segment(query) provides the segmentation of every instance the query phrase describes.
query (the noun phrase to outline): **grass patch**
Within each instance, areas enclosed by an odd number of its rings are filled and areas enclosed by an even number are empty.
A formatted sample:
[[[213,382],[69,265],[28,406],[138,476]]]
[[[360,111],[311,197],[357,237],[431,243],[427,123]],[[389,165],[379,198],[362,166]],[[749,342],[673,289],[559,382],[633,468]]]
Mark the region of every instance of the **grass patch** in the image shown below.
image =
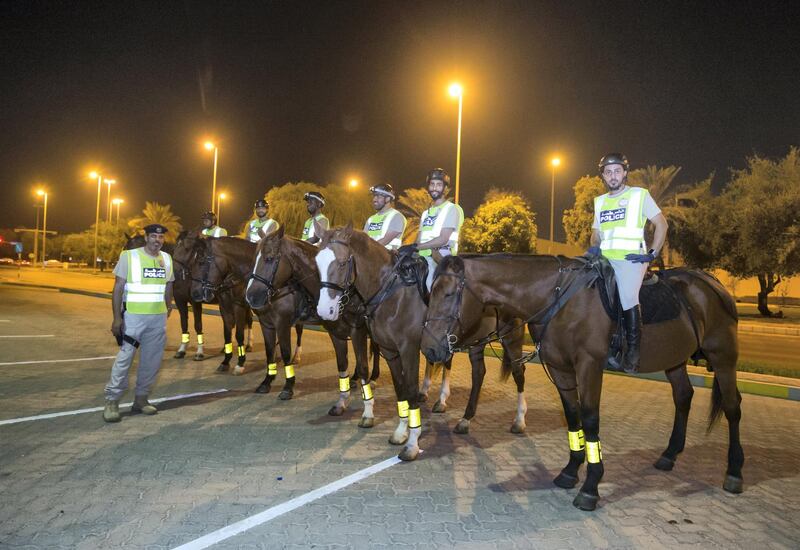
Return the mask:
[[[800,370],[784,366],[761,363],[757,363],[749,361],[739,361],[737,364],[737,371],[746,372],[794,378],[800,378]]]
[[[740,321],[749,322],[757,322],[778,325],[800,325],[800,307],[791,305],[781,306],[777,304],[770,304],[770,309],[775,313],[782,311],[784,317],[765,317],[760,314],[755,304],[736,302],[737,309]]]

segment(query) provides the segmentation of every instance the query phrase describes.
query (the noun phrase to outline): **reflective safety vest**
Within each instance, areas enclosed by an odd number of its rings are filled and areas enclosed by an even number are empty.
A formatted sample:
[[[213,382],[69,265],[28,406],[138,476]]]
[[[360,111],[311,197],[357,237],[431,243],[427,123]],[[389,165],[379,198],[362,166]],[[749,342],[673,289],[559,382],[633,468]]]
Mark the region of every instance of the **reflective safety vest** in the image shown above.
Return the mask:
[[[649,192],[645,189],[636,187],[630,187],[621,194],[613,197],[607,194],[595,198],[595,212],[599,212],[599,218],[601,242],[600,247],[603,255],[610,259],[624,259],[627,254],[643,252],[645,248],[644,235],[644,228],[647,220],[643,212],[645,198]]]
[[[160,251],[160,257],[152,257],[142,248],[124,251],[128,256],[128,269],[125,287],[126,299],[126,308],[128,312],[139,314],[159,314],[166,313],[165,293],[167,282],[172,278],[173,270],[172,259],[166,252]]]
[[[266,234],[278,229],[278,224],[275,220],[271,219],[262,220],[258,219],[254,219],[249,222],[248,226],[247,237],[250,242],[259,242],[261,238],[257,230],[261,229]]]
[[[205,228],[201,231],[202,235],[210,237],[220,237],[227,236],[227,230],[217,225],[207,228]]]
[[[383,213],[377,213],[369,217],[365,226],[367,234],[374,240],[379,240],[385,237],[391,224],[391,222],[396,216],[400,216],[403,222],[403,228],[401,232],[384,247],[390,250],[397,250],[402,244],[402,239],[406,226],[407,221],[403,214],[392,208]]]
[[[321,213],[316,216],[308,218],[305,222],[301,238],[301,240],[306,241],[315,236],[316,236],[314,227],[313,220],[317,220],[318,222],[324,219],[328,223],[328,218],[323,214]]]
[[[444,222],[452,209],[457,209],[459,217],[458,225],[451,234],[448,243],[439,250],[453,255],[457,254],[459,236],[459,232],[464,220],[464,216],[462,208],[448,200],[438,206],[432,206],[423,212],[420,223],[420,236],[419,243],[423,244],[441,235]],[[419,256],[431,256],[433,250],[428,249],[419,251]]]

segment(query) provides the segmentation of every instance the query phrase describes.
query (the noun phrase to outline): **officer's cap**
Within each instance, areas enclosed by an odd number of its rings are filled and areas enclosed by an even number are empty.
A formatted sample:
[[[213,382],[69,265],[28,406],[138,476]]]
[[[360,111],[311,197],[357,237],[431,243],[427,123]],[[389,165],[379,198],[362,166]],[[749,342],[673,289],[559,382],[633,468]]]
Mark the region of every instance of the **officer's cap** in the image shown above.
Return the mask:
[[[145,234],[149,234],[154,233],[163,235],[167,233],[168,229],[164,226],[156,223],[157,224],[151,224],[145,227],[144,226],[144,230]]]

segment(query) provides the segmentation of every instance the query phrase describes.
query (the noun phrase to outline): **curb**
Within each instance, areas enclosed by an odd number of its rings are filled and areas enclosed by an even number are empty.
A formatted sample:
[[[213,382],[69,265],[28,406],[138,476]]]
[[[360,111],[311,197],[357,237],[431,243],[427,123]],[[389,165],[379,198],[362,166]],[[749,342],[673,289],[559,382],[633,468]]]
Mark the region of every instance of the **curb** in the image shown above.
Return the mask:
[[[738,323],[738,329],[740,332],[744,332],[768,334],[774,334],[794,336],[800,336],[800,327],[777,326],[765,323]]]
[[[794,401],[800,401],[800,387],[747,380],[737,380],[737,387],[741,393],[784,399]],[[0,282],[0,286],[7,285],[50,290],[68,294],[80,295],[104,299],[111,299],[111,293],[95,292],[44,285],[37,285],[25,283]],[[668,382],[666,375],[662,372],[641,374],[630,374],[618,372],[606,371],[605,375],[615,375],[664,382]],[[692,386],[711,389],[715,378],[711,375],[693,374],[688,374]],[[488,348],[484,350],[484,356],[502,358],[503,354],[503,349],[494,351]],[[222,316],[218,310],[203,308],[203,313],[216,316]],[[310,325],[303,328],[319,332],[325,332],[324,327]],[[531,359],[526,364],[542,365],[538,361]],[[800,329],[792,329],[797,331],[800,336]],[[774,327],[784,329],[787,327]]]

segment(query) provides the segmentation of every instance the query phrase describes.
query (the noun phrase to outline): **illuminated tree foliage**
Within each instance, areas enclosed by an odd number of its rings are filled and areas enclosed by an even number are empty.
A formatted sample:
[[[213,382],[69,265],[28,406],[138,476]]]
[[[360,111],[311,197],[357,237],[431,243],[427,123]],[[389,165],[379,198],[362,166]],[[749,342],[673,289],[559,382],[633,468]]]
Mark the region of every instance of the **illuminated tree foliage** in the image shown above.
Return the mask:
[[[535,253],[535,238],[537,231],[535,215],[526,199],[520,193],[495,189],[491,189],[486,195],[482,204],[477,208],[473,217],[465,220],[461,233],[460,251],[480,253],[506,252],[515,253]]]
[[[148,225],[156,223],[163,225],[168,229],[165,239],[168,242],[174,242],[182,228],[179,217],[172,212],[170,205],[163,205],[159,203],[147,201],[141,215],[134,217],[128,221],[128,227],[134,232],[140,232]],[[198,226],[200,221],[198,219]]]
[[[564,211],[562,222],[566,233],[567,243],[584,248],[588,248],[590,241],[594,212],[594,198],[606,192],[605,187],[599,176],[587,176],[579,179],[574,186],[575,202],[573,208]]]

